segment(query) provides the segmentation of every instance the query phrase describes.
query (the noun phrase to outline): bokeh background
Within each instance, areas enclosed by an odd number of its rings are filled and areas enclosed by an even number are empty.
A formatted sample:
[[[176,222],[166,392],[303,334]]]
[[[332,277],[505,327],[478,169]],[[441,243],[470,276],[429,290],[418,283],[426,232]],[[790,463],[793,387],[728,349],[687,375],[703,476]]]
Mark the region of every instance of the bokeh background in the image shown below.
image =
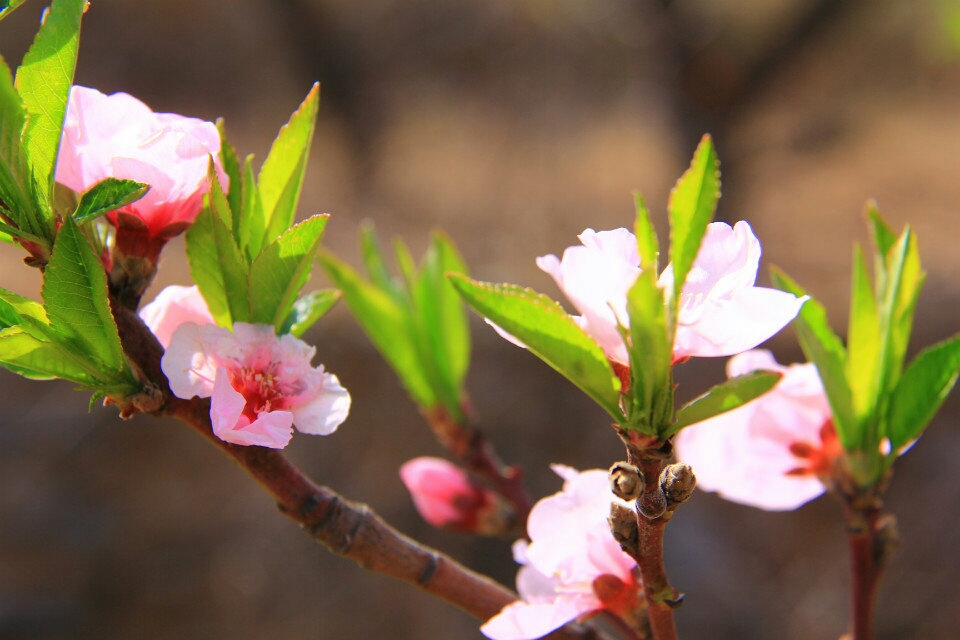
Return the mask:
[[[669,190],[703,132],[713,133],[723,165],[722,220],[749,219],[765,247],[764,267],[777,263],[826,302],[836,327],[844,327],[851,243],[866,241],[862,207],[872,197],[893,225],[913,224],[929,276],[919,306],[913,351],[960,329],[960,4],[955,0],[364,0],[215,1],[94,0],[84,22],[77,82],[108,92],[128,91],[157,109],[212,119],[223,116],[238,151],[264,157],[274,134],[316,79],[322,83],[322,107],[301,212],[331,212],[325,245],[356,265],[359,223],[371,219],[386,239],[400,233],[419,254],[432,228],[444,227],[458,243],[476,278],[521,283],[555,295],[557,289],[534,265],[535,256],[561,252],[586,227],[602,229],[632,224],[632,191],[639,188],[662,223]],[[475,621],[451,607],[332,555],[301,533],[241,471],[188,428],[142,416],[125,423],[62,384],[29,382],[0,370],[0,639],[230,639],[481,638]],[[835,639],[845,630],[848,572],[839,506],[826,497],[788,514],[767,514],[698,493],[668,527],[667,562],[673,583],[688,595],[677,619],[683,637],[693,639]],[[334,436],[294,439],[288,454],[317,480],[370,505],[398,528],[511,585],[515,571],[506,541],[472,539],[432,530],[420,521],[396,476],[398,465],[416,455],[441,453],[418,414],[344,308],[338,308],[307,336],[355,397],[351,417]],[[960,396],[954,395],[922,440],[898,464],[886,505],[898,516],[903,542],[880,592],[879,638],[931,640],[960,638]],[[475,348],[468,386],[480,421],[505,458],[524,467],[529,490],[538,498],[559,489],[547,463],[604,468],[623,455],[603,413],[548,368],[475,322]],[[26,49],[45,3],[32,0],[0,25],[0,52],[12,66]],[[0,285],[36,296],[38,281],[14,248],[0,246]],[[696,361],[679,367],[680,396],[689,398],[723,377],[723,361]],[[160,284],[190,282],[179,242],[166,251]],[[801,359],[791,329],[770,344],[782,362]]]

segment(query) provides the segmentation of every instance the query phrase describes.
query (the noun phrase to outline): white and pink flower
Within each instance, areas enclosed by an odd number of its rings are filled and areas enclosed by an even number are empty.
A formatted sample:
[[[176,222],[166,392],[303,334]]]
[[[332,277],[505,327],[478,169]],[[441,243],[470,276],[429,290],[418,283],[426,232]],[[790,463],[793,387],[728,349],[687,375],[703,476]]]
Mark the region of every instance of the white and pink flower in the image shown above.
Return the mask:
[[[170,113],[155,113],[144,103],[125,93],[106,95],[94,89],[74,85],[70,93],[55,174],[55,180],[80,194],[108,177],[134,180],[150,185],[149,191],[139,200],[106,216],[111,223],[126,232],[118,235],[117,243],[126,243],[124,254],[155,258],[166,240],[180,233],[193,222],[202,207],[204,194],[211,190],[208,174],[211,157],[224,189],[228,183],[219,158],[221,140],[214,123]]]
[[[214,320],[204,299],[196,286],[189,287],[177,285],[166,286],[151,302],[140,309],[139,315],[165,349],[169,346],[172,335],[178,327],[186,322],[192,322],[199,325],[213,324]]]
[[[215,325],[184,322],[172,334],[161,364],[175,396],[186,399],[196,396],[212,398],[210,415],[214,433],[223,440],[234,444],[284,448],[292,437],[292,426],[302,433],[325,435],[332,433],[347,417],[351,401],[349,393],[340,384],[336,376],[309,364],[316,350],[292,335],[276,336],[272,326],[236,322],[232,331]]]
[[[427,522],[435,527],[470,533],[486,533],[500,524],[497,520],[500,511],[497,497],[491,490],[474,481],[458,466],[443,459],[432,457],[419,457],[408,461],[400,467],[399,474],[404,484],[410,493],[418,512]]]
[[[607,519],[611,503],[616,499],[610,491],[607,470],[578,471],[565,466],[553,465],[553,470],[565,480],[562,491],[539,501],[531,510],[527,527],[530,541],[520,540],[513,545],[514,557],[522,566],[517,575],[517,589],[522,599],[508,605],[481,627],[481,632],[493,640],[529,640],[541,637],[571,621],[604,610],[628,618],[638,605],[642,588],[634,560],[622,550],[612,535]]]
[[[741,220],[733,227],[719,221],[709,225],[694,263],[685,281],[681,295],[673,358],[677,362],[693,357],[729,356],[752,348],[770,338],[794,318],[805,300],[785,292],[755,286],[761,251],[760,243],[747,222]],[[621,228],[610,231],[585,230],[579,237],[583,245],[566,248],[562,258],[552,255],[539,257],[536,264],[552,277],[580,314],[575,318],[584,331],[594,338],[614,363],[629,365],[628,351],[618,326],[630,326],[626,306],[627,293],[641,272],[636,238],[630,231]],[[659,278],[661,289],[672,290],[673,266],[668,265]]]
[[[843,452],[832,422],[832,413],[816,368],[812,363],[781,366],[767,350],[753,350],[731,358],[727,366],[728,376],[733,377],[758,370],[782,372],[783,377],[771,391],[736,409],[685,428],[675,437],[675,448],[679,459],[691,465],[696,473],[699,488],[717,493],[728,500],[768,510],[793,510],[825,492],[824,480],[832,474],[835,460]]]

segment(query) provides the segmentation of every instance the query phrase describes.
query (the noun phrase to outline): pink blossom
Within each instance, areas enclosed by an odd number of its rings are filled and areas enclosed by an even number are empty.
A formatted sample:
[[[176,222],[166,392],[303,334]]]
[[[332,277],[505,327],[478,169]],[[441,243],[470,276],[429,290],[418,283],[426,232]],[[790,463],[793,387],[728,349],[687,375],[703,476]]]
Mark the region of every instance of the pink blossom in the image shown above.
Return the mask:
[[[678,458],[694,467],[699,488],[717,493],[728,500],[769,510],[792,510],[823,493],[826,489],[821,479],[830,475],[836,457],[841,454],[841,447],[834,430],[831,411],[815,366],[811,363],[780,366],[769,351],[754,349],[731,358],[727,366],[728,376],[732,377],[758,370],[778,371],[784,376],[770,392],[739,408],[685,428],[674,440]]]
[[[400,476],[411,495],[418,511],[427,522],[436,527],[447,528],[463,532],[478,533],[486,531],[484,520],[497,515],[498,507],[496,498],[490,490],[475,482],[458,466],[440,458],[428,457],[418,457],[403,464],[400,469]]]
[[[591,470],[580,473],[568,467],[554,464],[553,469],[565,480],[562,491],[539,501],[533,508],[528,519],[529,542],[521,539],[514,544],[514,557],[522,566],[517,575],[517,588],[522,599],[508,605],[481,627],[482,633],[493,640],[527,640],[541,637],[573,620],[605,609],[621,616],[629,616],[637,607],[641,588],[633,559],[622,550],[611,534],[607,519],[614,497],[609,488],[608,473],[603,470]]]
[[[710,223],[682,291],[674,347],[674,361],[679,362],[692,356],[709,357],[732,355],[754,347],[772,336],[795,317],[805,299],[782,291],[754,286],[762,248],[747,222],[741,220],[733,227],[721,222]],[[625,228],[610,231],[585,230],[579,237],[583,246],[567,247],[561,260],[553,254],[537,258],[537,265],[551,276],[582,315],[575,318],[582,328],[594,338],[614,363],[629,365],[628,350],[621,337],[619,326],[629,326],[626,304],[627,293],[641,271],[636,237]],[[659,285],[667,292],[673,287],[673,267],[668,265],[659,278]]]
[[[117,241],[130,243],[125,254],[147,256],[153,249],[157,254],[166,240],[182,232],[194,219],[202,208],[203,197],[210,189],[208,169],[212,157],[220,180],[226,188],[228,178],[223,171],[219,157],[220,137],[213,123],[169,113],[154,113],[144,103],[125,93],[105,95],[94,89],[73,86],[70,93],[55,175],[57,181],[79,193],[110,177],[135,180],[151,185],[143,198],[107,216],[112,225],[129,230],[126,238],[118,237]]]
[[[211,398],[211,419],[214,433],[223,440],[236,444],[283,448],[291,439],[293,424],[300,432],[318,435],[329,435],[346,419],[350,406],[350,397],[335,375],[325,372],[323,366],[313,367],[309,364],[316,350],[292,335],[276,336],[271,326],[236,322],[232,332],[212,324],[201,325],[187,321],[175,330],[160,364],[175,396],[186,399],[196,396]]]
[[[177,285],[172,285],[165,288],[156,296],[152,302],[146,305],[140,310],[139,315],[165,348],[169,346],[173,332],[182,324],[186,322],[192,322],[200,325],[213,324],[214,320],[204,299],[200,293],[197,286],[188,287]]]

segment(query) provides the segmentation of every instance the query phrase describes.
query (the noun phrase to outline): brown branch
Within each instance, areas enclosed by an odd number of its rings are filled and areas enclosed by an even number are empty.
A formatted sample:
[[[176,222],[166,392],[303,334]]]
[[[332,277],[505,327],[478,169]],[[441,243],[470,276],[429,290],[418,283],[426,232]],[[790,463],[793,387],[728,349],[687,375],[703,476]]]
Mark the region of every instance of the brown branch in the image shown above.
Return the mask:
[[[174,397],[160,367],[163,348],[135,313],[111,301],[124,349],[149,391],[146,395],[155,401],[150,414],[172,416],[188,424],[238,464],[276,500],[281,511],[299,524],[312,537],[337,554],[353,560],[365,569],[392,576],[438,597],[481,620],[486,620],[517,599],[515,593],[492,580],[465,567],[441,552],[420,544],[398,532],[365,505],[347,500],[329,488],[315,484],[278,451],[261,447],[232,445],[217,438],[211,430],[209,398],[185,400]],[[576,625],[568,625],[549,636],[558,640],[586,640],[597,637],[594,630]],[[128,415],[142,409],[136,398],[119,401],[122,412]],[[159,398],[160,407],[153,409]]]

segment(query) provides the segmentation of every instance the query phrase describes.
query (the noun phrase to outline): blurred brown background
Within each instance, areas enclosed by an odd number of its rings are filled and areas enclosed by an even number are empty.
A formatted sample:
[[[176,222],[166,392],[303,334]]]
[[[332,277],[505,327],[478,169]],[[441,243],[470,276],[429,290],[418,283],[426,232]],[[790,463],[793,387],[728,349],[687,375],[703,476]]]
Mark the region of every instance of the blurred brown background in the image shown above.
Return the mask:
[[[920,302],[913,350],[960,330],[960,229],[960,1],[770,0],[414,0],[158,1],[94,0],[84,22],[77,82],[108,92],[127,90],[158,110],[225,120],[239,152],[264,156],[277,129],[318,78],[324,98],[301,213],[332,212],[324,244],[355,264],[358,224],[370,218],[385,238],[401,233],[419,254],[432,227],[447,229],[480,279],[522,283],[556,295],[556,289],[532,262],[537,255],[561,252],[585,226],[603,229],[632,224],[632,190],[639,188],[662,223],[668,193],[703,131],[714,134],[724,170],[723,220],[749,219],[765,246],[765,265],[779,264],[828,304],[835,326],[844,327],[851,243],[866,240],[861,213],[866,198],[875,198],[893,225],[914,224],[929,277]],[[480,638],[476,622],[448,605],[333,556],[302,534],[241,471],[183,425],[141,417],[125,424],[62,384],[28,382],[0,370],[0,639]],[[767,514],[699,493],[668,527],[668,569],[688,600],[677,616],[682,635],[691,639],[835,639],[845,630],[848,573],[839,507],[826,497],[789,514]],[[328,438],[295,437],[288,454],[318,480],[370,505],[401,529],[512,585],[515,569],[504,541],[471,539],[433,531],[419,520],[395,475],[399,464],[416,455],[441,453],[414,408],[345,310],[340,307],[308,335],[322,361],[352,390],[355,410],[340,431]],[[960,638],[960,431],[960,397],[955,394],[921,441],[899,462],[886,504],[899,518],[904,543],[883,583],[879,615],[880,638],[936,640]],[[540,363],[475,322],[475,354],[469,386],[480,420],[505,457],[525,467],[530,492],[539,498],[560,488],[546,464],[556,461],[581,468],[606,467],[623,454],[601,411]],[[35,29],[43,3],[33,0],[0,25],[0,53],[16,65]],[[36,296],[37,282],[13,248],[0,247],[0,285]],[[722,378],[722,361],[698,361],[679,367],[680,395],[688,398]],[[167,250],[161,282],[188,283],[181,243]],[[772,346],[784,363],[801,358],[789,329]]]

